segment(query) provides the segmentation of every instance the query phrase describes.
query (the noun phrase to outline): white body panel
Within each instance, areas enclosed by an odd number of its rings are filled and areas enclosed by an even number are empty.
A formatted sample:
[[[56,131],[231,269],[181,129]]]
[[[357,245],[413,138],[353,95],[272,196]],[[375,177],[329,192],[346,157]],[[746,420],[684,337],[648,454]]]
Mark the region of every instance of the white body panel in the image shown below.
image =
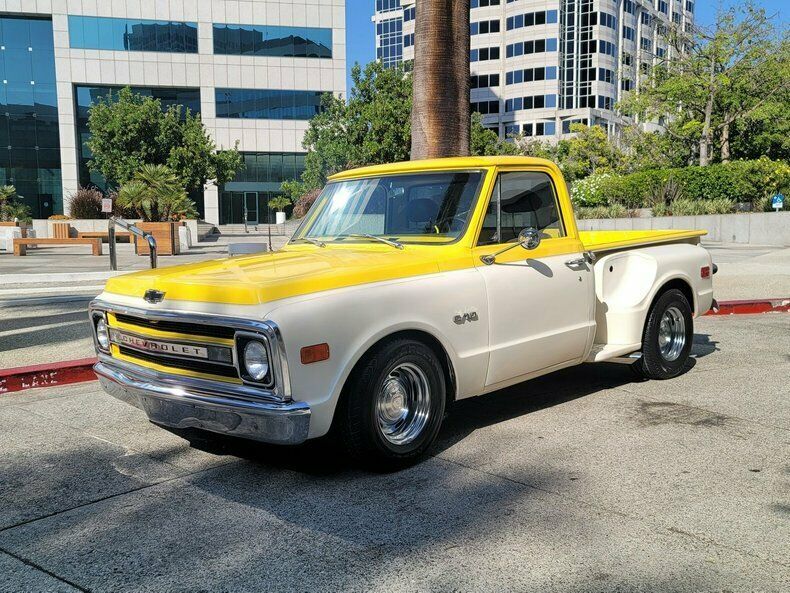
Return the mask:
[[[526,259],[478,268],[485,281],[490,314],[490,357],[486,386],[495,385],[557,365],[581,361],[585,357],[594,330],[593,283],[591,267],[585,264],[570,266],[566,262],[583,258],[581,253],[533,259]]]
[[[695,316],[706,312],[712,304],[712,280],[700,278],[700,267],[712,265],[708,252],[696,244],[678,243],[626,250],[604,255],[593,266],[571,267],[565,263],[582,255],[575,254],[528,260],[522,265],[494,265],[359,285],[250,306],[168,301],[154,306],[139,299],[104,293],[99,297],[106,302],[148,309],[208,313],[275,322],[282,332],[288,362],[293,398],[311,406],[310,439],[328,432],[340,394],[351,371],[363,355],[379,341],[399,331],[420,331],[433,337],[445,351],[456,386],[453,396],[458,399],[477,395],[584,361],[604,360],[639,350],[646,314],[658,291],[670,281],[685,281],[693,295]],[[330,347],[330,360],[304,365],[300,361],[300,348],[326,342]],[[462,324],[455,317],[468,315]]]

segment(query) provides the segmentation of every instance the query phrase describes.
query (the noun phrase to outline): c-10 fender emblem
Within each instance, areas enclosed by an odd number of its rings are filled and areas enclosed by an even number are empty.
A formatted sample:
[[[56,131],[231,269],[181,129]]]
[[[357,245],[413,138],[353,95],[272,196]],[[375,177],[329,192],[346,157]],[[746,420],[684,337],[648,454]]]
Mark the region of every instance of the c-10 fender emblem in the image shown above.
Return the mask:
[[[476,311],[472,311],[461,314],[456,314],[453,319],[454,323],[461,325],[467,322],[472,322],[480,320]]]

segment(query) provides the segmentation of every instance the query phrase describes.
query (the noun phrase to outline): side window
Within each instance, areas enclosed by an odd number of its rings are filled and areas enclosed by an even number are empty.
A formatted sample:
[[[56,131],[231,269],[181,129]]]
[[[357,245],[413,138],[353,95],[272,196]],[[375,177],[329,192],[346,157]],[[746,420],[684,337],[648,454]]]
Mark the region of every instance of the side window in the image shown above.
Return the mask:
[[[532,227],[540,231],[544,239],[563,237],[565,234],[557,202],[556,192],[550,176],[541,172],[507,172],[499,175],[488,206],[477,245],[484,245],[513,242],[524,228]]]

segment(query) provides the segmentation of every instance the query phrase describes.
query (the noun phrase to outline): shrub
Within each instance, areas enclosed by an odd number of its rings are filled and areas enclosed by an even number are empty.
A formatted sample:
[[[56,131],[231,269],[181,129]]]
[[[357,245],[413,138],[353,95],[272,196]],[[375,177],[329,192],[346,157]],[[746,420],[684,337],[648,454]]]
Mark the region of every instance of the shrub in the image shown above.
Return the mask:
[[[588,207],[579,207],[576,211],[576,217],[579,219],[597,219],[620,218],[629,218],[635,216],[635,212],[618,203],[608,205]]]
[[[714,164],[704,167],[695,166],[679,168],[647,170],[627,175],[611,175],[601,180],[600,192],[606,203],[620,203],[628,208],[655,207],[659,204],[685,199],[693,201],[704,200],[723,200],[731,202],[752,202],[790,188],[790,165],[785,162],[763,158],[756,160]],[[726,201],[718,202],[720,208],[726,207]],[[708,203],[707,208],[714,207]]]
[[[283,212],[285,208],[291,204],[291,200],[284,195],[280,195],[269,199],[268,204],[269,208],[275,210],[279,212]]]
[[[120,208],[132,211],[146,222],[161,222],[178,220],[183,218],[196,216],[195,204],[189,199],[183,186],[169,168],[163,165],[144,164],[131,181],[123,185],[118,193],[117,203]]]
[[[321,192],[321,189],[314,189],[304,194],[296,200],[293,210],[293,218],[301,218],[305,216]]]
[[[574,181],[571,186],[571,198],[574,204],[583,207],[591,207],[604,205],[607,203],[607,199],[602,190],[605,186],[606,180],[612,176],[609,172],[600,174],[593,174],[585,178]]]
[[[102,212],[102,202],[103,194],[97,188],[91,188],[79,187],[78,190],[71,195],[69,203],[69,208],[70,216],[77,219],[100,219],[105,217]]]
[[[0,221],[9,222],[16,220],[29,223],[32,220],[30,207],[18,201],[18,197],[15,186],[11,185],[0,186]]]

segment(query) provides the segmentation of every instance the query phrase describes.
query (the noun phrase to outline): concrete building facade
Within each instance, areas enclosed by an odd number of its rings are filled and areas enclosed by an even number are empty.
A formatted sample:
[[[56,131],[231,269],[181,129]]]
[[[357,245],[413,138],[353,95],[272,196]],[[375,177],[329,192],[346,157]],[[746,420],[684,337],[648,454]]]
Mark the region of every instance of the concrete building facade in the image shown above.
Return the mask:
[[[0,0],[0,66],[3,70],[2,101],[5,120],[0,123],[0,184],[14,184],[37,218],[68,212],[68,198],[81,185],[106,183],[87,168],[87,116],[90,103],[124,86],[162,100],[163,106],[178,103],[198,112],[218,147],[239,146],[247,167],[223,187],[208,185],[196,199],[202,216],[211,223],[239,223],[245,206],[251,221],[268,219],[267,199],[279,192],[281,181],[299,176],[305,158],[301,142],[310,117],[318,111],[321,93],[346,94],[345,0]]]
[[[614,106],[626,93],[638,88],[640,80],[654,64],[673,58],[672,51],[663,40],[671,24],[689,31],[693,25],[694,0],[470,0],[470,65],[472,110],[482,113],[484,125],[498,132],[502,138],[517,134],[555,139],[569,133],[572,122],[603,126],[612,134],[624,120],[615,113]],[[414,49],[415,0],[375,0],[374,26],[377,58],[389,66],[413,60]]]

